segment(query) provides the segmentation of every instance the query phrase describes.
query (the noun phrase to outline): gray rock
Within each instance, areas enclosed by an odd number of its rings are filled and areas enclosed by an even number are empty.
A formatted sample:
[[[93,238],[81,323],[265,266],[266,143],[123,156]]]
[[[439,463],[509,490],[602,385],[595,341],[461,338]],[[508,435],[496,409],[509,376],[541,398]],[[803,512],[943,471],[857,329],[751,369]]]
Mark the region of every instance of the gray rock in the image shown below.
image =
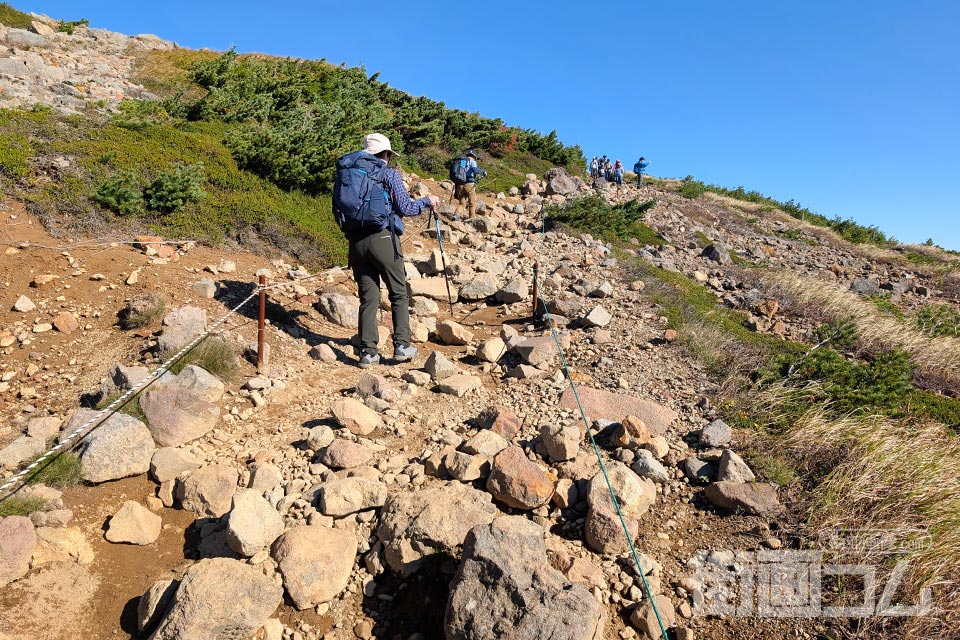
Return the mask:
[[[361,511],[383,506],[387,498],[388,493],[387,486],[381,482],[359,477],[349,477],[344,479],[336,480],[322,484],[318,492],[318,506],[321,513],[331,516],[340,517]]]
[[[150,636],[150,640],[220,640],[248,637],[258,630],[282,602],[283,589],[259,569],[239,561],[225,558],[213,558],[199,561],[185,572],[167,610],[156,631]]]
[[[191,284],[191,291],[198,296],[213,299],[216,295],[217,289],[217,285],[211,278],[203,278]]]
[[[506,353],[507,349],[505,343],[499,336],[494,336],[481,343],[477,348],[476,353],[476,357],[485,362],[496,363]]]
[[[704,461],[696,457],[691,456],[683,460],[680,466],[688,479],[696,481],[701,481],[704,479],[711,480],[716,477],[716,468],[713,464]]]
[[[480,431],[476,434],[472,436],[463,443],[462,450],[468,454],[479,454],[491,459],[508,446],[509,442],[496,430],[488,428]]]
[[[498,301],[504,304],[511,304],[521,302],[528,299],[529,295],[529,288],[526,280],[519,275],[511,280],[495,294]]]
[[[577,192],[578,186],[576,181],[564,171],[561,169],[552,176],[547,179],[546,196],[554,195],[571,196]]]
[[[26,575],[30,566],[30,561],[37,544],[37,538],[34,526],[29,518],[22,516],[10,516],[0,519],[0,588]]]
[[[0,32],[0,37],[5,44],[11,47],[18,49],[44,48],[48,46],[47,39],[42,36],[23,29],[15,28],[10,27]]]
[[[137,610],[137,622],[139,631],[146,631],[155,627],[159,622],[166,611],[181,582],[172,578],[157,580],[140,599]]]
[[[439,312],[439,305],[432,299],[420,296],[416,296],[412,298],[411,311],[416,315],[421,317],[436,316]]]
[[[28,422],[26,435],[46,441],[56,436],[59,432],[60,428],[64,420],[54,416],[49,417],[31,418]]]
[[[725,449],[721,455],[718,467],[717,476],[717,481],[730,481],[740,483],[752,482],[756,480],[754,473],[743,459],[731,450]]]
[[[322,362],[337,362],[337,357],[336,352],[328,345],[324,343],[315,346],[311,348],[308,354],[312,359],[321,361]]]
[[[274,544],[272,555],[283,578],[284,586],[295,606],[300,610],[330,601],[343,591],[347,586],[357,551],[357,539],[353,532],[317,525],[296,527],[281,535]]]
[[[162,518],[137,502],[128,500],[123,505],[111,518],[108,523],[105,537],[109,542],[118,543],[127,543],[135,545],[147,545],[156,541],[160,535],[162,523]]]
[[[255,463],[250,470],[250,478],[248,487],[261,493],[270,491],[279,486],[283,483],[283,476],[280,470],[277,466],[270,463]]]
[[[472,390],[483,388],[481,377],[467,374],[456,374],[444,378],[438,382],[437,390],[443,393],[455,396],[459,398],[462,397]]]
[[[720,243],[713,243],[703,249],[701,256],[705,257],[710,260],[718,263],[722,265],[728,265],[732,262],[728,248]]]
[[[158,346],[161,352],[177,351],[182,348],[192,340],[204,332],[206,328],[206,310],[197,307],[185,306],[168,313],[162,321],[162,332],[158,342]]]
[[[359,312],[359,299],[353,296],[347,296],[337,293],[323,293],[317,302],[317,306],[323,315],[330,321],[342,327],[354,329],[358,326]]]
[[[460,297],[465,300],[470,301],[482,300],[494,295],[498,291],[499,287],[497,280],[492,274],[486,273],[478,276],[461,287],[460,292]]]
[[[850,291],[859,295],[868,296],[879,295],[880,291],[879,283],[876,280],[864,278],[851,280],[850,287]]]
[[[332,429],[326,425],[320,425],[311,428],[307,436],[307,444],[310,449],[317,451],[325,448],[331,444],[335,439],[335,435]]]
[[[605,327],[612,321],[612,315],[603,307],[599,305],[591,310],[583,319],[584,324],[589,327]]]
[[[718,419],[713,421],[702,429],[699,439],[701,447],[721,447],[729,444],[732,437],[732,431],[731,427],[721,420]]]
[[[437,351],[433,351],[428,357],[424,366],[425,371],[430,375],[433,380],[438,381],[458,373],[457,367],[443,354]]]
[[[116,413],[98,426],[82,439],[79,447],[83,479],[89,482],[98,483],[146,473],[155,450],[155,445],[149,430],[141,421],[125,414]],[[64,431],[70,433],[97,413],[95,411],[80,409],[74,412]]]
[[[215,376],[198,366],[190,364],[183,368],[180,374],[169,380],[163,380],[165,385],[174,386],[189,391],[198,397],[208,402],[215,403],[221,399],[225,391],[225,384]]]
[[[720,481],[709,484],[704,494],[711,503],[726,510],[745,513],[749,515],[774,515],[782,511],[782,506],[779,502],[775,485],[763,483],[739,483],[727,481]]]
[[[564,461],[574,459],[579,451],[581,436],[578,426],[550,424],[541,426],[540,435],[548,454],[553,461]]]
[[[156,450],[151,458],[150,467],[150,474],[157,482],[162,483],[174,480],[178,477],[186,474],[201,466],[202,461],[188,451],[171,447],[163,447]]]
[[[559,353],[556,342],[551,336],[538,337],[528,338],[517,344],[514,350],[526,362],[530,365],[535,367],[546,363],[550,363],[558,357]]]
[[[605,479],[603,472],[596,473],[590,481],[588,489],[587,500],[591,508],[601,508],[612,513],[616,513],[606,478],[608,478],[619,503],[621,512],[627,517],[638,518],[647,512],[655,502],[657,493],[654,483],[648,479],[640,477],[624,464],[616,461],[612,461],[606,465],[607,474]]]
[[[646,449],[639,449],[635,451],[637,458],[630,468],[641,478],[647,478],[659,484],[667,483],[671,481],[672,477],[664,466],[657,460],[652,452]]]
[[[461,545],[469,530],[476,525],[491,523],[498,512],[491,499],[490,495],[458,482],[448,482],[434,485],[430,488],[410,493],[401,493],[390,496],[383,508],[377,534],[384,547],[384,560],[393,571],[406,576],[416,571],[425,558],[436,553],[454,551]]]
[[[464,345],[468,344],[473,340],[474,334],[470,331],[458,323],[451,320],[445,320],[437,324],[436,334],[441,343],[451,345]]]
[[[451,585],[445,618],[444,629],[447,640],[493,640],[499,638],[530,640],[549,638],[556,640],[593,640],[603,637],[604,615],[602,606],[585,587],[571,583],[548,562],[542,528],[523,518],[503,516],[491,523],[471,528],[464,544],[463,561]]]
[[[233,496],[237,489],[237,483],[239,475],[236,470],[225,465],[214,464],[203,467],[192,472],[188,476],[177,479],[176,496],[184,509],[191,511],[202,517],[221,517],[230,510]]]
[[[44,439],[34,437],[27,435],[22,435],[0,451],[0,468],[14,469],[24,462],[44,452],[46,448]]]
[[[231,508],[227,520],[226,541],[232,550],[244,557],[251,557],[271,546],[284,531],[283,518],[257,490],[239,490],[233,495]]]
[[[157,444],[164,446],[178,446],[199,438],[209,432],[215,425],[219,417],[220,410],[218,406],[202,398],[192,391],[175,384],[148,390],[141,396],[140,405],[148,421],[149,430]]]

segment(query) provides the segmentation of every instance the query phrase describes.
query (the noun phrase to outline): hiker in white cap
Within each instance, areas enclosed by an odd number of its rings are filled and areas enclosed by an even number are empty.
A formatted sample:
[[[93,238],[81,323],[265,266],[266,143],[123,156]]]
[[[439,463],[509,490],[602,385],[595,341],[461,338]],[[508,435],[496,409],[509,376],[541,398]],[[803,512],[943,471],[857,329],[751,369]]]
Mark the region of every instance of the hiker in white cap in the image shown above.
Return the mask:
[[[403,259],[397,237],[405,232],[402,217],[415,216],[439,204],[439,199],[432,195],[415,200],[409,194],[398,171],[388,165],[396,154],[387,137],[377,132],[365,136],[362,150],[345,155],[338,160],[333,199],[334,216],[349,241],[349,262],[359,289],[360,301],[359,321],[360,355],[358,366],[365,368],[380,362],[377,314],[380,301],[380,280],[388,287],[393,323],[393,360],[408,361],[418,355],[418,349],[410,344],[409,301]]]

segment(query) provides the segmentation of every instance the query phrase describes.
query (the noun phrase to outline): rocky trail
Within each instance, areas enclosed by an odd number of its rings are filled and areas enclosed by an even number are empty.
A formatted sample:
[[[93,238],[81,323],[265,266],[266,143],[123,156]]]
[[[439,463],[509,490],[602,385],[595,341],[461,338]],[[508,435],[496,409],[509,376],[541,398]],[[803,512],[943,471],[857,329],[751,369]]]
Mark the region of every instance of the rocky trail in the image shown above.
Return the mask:
[[[423,219],[411,220],[403,245],[410,288],[413,336],[421,354],[412,361],[358,369],[352,351],[359,302],[350,272],[340,267],[315,274],[287,261],[155,237],[115,240],[52,237],[16,200],[2,202],[0,357],[0,477],[8,477],[93,414],[93,407],[129,388],[254,291],[257,273],[269,274],[266,331],[270,357],[258,373],[250,358],[257,337],[256,302],[247,305],[207,341],[226,341],[239,373],[222,381],[195,363],[152,384],[128,413],[116,413],[87,435],[76,449],[84,481],[61,490],[41,484],[22,487],[14,496],[40,507],[30,515],[0,518],[0,639],[133,638],[167,639],[478,638],[662,638],[656,614],[676,640],[844,637],[843,621],[694,615],[705,588],[697,579],[703,566],[736,567],[735,551],[793,548],[804,533],[786,489],[758,480],[740,454],[748,438],[718,418],[715,383],[681,343],[630,263],[638,260],[687,277],[726,307],[748,311],[750,329],[786,339],[810,339],[812,322],[782,306],[748,269],[753,264],[823,279],[858,292],[889,291],[906,307],[955,296],[931,275],[835,242],[815,242],[825,232],[779,213],[718,197],[691,200],[653,185],[602,190],[609,203],[656,199],[644,221],[667,241],[660,249],[638,243],[619,253],[595,238],[542,227],[542,208],[592,192],[582,180],[555,169],[508,193],[484,194],[477,218],[459,221],[451,205],[441,208],[447,269],[457,301],[450,314],[436,234]],[[159,39],[82,29],[70,46],[46,47],[66,35],[0,31],[13,56],[0,60],[4,106],[43,95],[53,107],[69,111],[91,98],[113,101],[144,91],[130,81],[130,47],[171,47]],[[532,315],[535,264],[545,303],[639,558],[637,568],[548,325]],[[93,82],[57,75],[88,67],[90,50],[115,61]],[[406,175],[412,193],[448,196],[451,185]],[[155,304],[158,295],[166,302],[142,327],[123,329],[120,320]],[[389,305],[383,300],[382,345],[389,343]]]

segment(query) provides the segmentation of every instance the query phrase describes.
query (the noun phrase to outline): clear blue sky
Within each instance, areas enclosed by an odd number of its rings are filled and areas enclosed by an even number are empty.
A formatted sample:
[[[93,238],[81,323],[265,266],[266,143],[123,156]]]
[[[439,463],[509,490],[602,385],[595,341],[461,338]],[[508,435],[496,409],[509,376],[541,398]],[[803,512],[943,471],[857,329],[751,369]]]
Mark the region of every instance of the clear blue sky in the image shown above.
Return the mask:
[[[874,225],[905,243],[930,239],[947,248],[960,250],[960,208],[955,201],[960,173],[960,2],[949,0],[809,0],[805,2],[688,0],[684,2],[624,3],[486,1],[466,3],[295,1],[205,0],[156,2],[49,0],[10,0],[14,6],[63,19],[89,18],[92,25],[131,34],[151,32],[187,47],[253,51],[362,65],[396,88],[526,128],[557,132],[563,143],[580,145],[588,156],[606,154],[631,166],[640,154],[648,157],[653,175],[696,178],[730,187],[742,185],[782,200],[792,199],[820,213]]]

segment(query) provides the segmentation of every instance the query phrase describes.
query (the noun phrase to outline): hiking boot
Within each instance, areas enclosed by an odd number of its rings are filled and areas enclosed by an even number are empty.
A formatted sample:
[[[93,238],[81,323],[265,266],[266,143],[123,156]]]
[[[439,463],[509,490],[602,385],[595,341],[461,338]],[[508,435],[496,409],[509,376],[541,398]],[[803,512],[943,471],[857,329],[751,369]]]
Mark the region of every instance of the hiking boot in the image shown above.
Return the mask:
[[[380,355],[377,353],[362,353],[359,359],[358,364],[358,368],[368,368],[375,364],[380,364]]]
[[[396,345],[394,349],[393,359],[399,362],[404,362],[409,361],[418,355],[419,351],[414,345]]]

